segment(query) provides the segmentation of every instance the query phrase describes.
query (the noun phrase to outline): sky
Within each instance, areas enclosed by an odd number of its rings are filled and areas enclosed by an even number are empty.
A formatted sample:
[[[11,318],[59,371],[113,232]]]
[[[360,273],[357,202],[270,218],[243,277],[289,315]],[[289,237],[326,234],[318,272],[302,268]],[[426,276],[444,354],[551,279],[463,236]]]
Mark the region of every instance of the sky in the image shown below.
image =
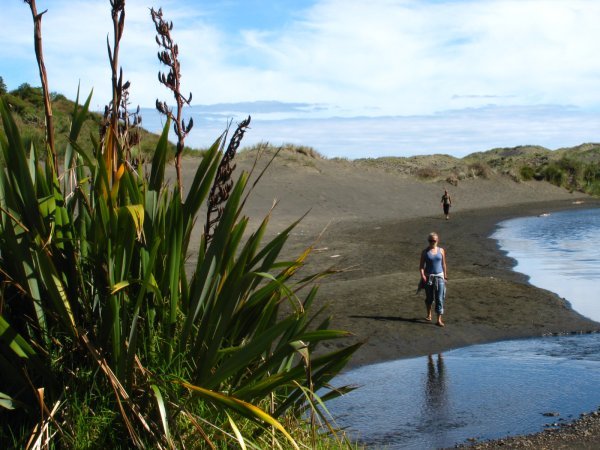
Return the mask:
[[[172,38],[179,44],[183,93],[193,93],[192,107],[186,112],[196,123],[187,143],[199,147],[209,146],[231,118],[235,123],[250,113],[254,121],[243,143],[270,142],[276,145],[286,142],[311,146],[326,156],[350,158],[445,153],[460,157],[473,152],[519,145],[542,145],[552,149],[600,140],[600,2],[596,0],[234,0],[165,0],[156,4],[143,0],[127,0],[125,32],[121,45],[120,62],[126,79],[131,81],[130,102],[143,108],[145,127],[158,131],[162,120],[152,109],[156,99],[170,101],[170,93],[157,82],[157,71],[163,70],[156,56],[158,49],[148,9],[162,7],[165,18],[173,22]],[[74,99],[79,85],[84,94],[94,91],[92,107],[100,111],[110,98],[110,74],[106,48],[107,37],[113,42],[109,0],[37,0],[38,11],[48,10],[43,17],[44,54],[51,89]],[[26,82],[38,86],[40,82],[33,50],[32,19],[28,6],[22,0],[1,0],[0,75],[11,90]]]

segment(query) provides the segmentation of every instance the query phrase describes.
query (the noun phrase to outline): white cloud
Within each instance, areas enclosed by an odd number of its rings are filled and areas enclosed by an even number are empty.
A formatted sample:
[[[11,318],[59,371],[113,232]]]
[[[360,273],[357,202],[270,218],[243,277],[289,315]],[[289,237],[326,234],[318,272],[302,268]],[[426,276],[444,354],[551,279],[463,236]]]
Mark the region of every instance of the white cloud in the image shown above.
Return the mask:
[[[475,93],[508,97],[521,104],[544,102],[598,105],[598,94],[587,89],[600,69],[600,59],[595,57],[596,42],[600,41],[600,29],[593,24],[600,13],[600,4],[589,1],[500,1],[428,2],[373,0],[368,2],[329,0],[316,5],[303,20],[276,38],[270,36],[261,42],[257,34],[247,43],[271,62],[271,69],[287,76],[287,82],[272,86],[276,97],[291,100],[294,93],[302,93],[304,101],[324,101],[349,107],[355,110],[368,106],[375,106],[388,113],[416,113],[447,109],[454,96]],[[478,105],[471,99],[452,106]]]
[[[174,22],[173,36],[180,49],[183,91],[194,93],[194,104],[267,101],[318,104],[327,108],[308,117],[341,116],[424,116],[428,120],[385,120],[386,129],[369,122],[328,121],[327,134],[314,122],[299,135],[293,127],[262,127],[260,119],[255,126],[281,136],[288,131],[290,140],[315,137],[316,146],[325,145],[324,152],[336,154],[349,146],[350,137],[360,143],[379,142],[379,132],[392,136],[387,142],[408,140],[402,152],[426,148],[435,140],[436,126],[440,126],[444,143],[453,138],[455,151],[462,152],[460,143],[469,141],[469,152],[494,146],[491,137],[496,137],[499,145],[516,145],[528,142],[555,147],[565,145],[571,135],[584,141],[599,140],[586,112],[600,111],[599,62],[598,56],[600,3],[593,0],[458,0],[454,1],[380,0],[319,0],[299,6],[274,28],[262,28],[250,21],[234,22],[247,6],[243,3],[226,4],[234,14],[218,15],[222,8],[209,1],[166,0],[162,2],[165,18]],[[109,3],[104,0],[57,0],[38,4],[38,9],[49,8],[43,19],[44,47],[51,89],[73,98],[80,80],[84,95],[94,87],[93,108],[101,109],[110,97],[110,74],[106,52],[106,37],[112,38]],[[157,82],[156,73],[162,69],[156,58],[155,30],[149,16],[150,0],[128,0],[125,32],[120,59],[125,78],[132,82],[131,97],[133,105],[153,106],[155,99],[171,100],[170,93]],[[0,24],[3,34],[0,56],[3,63],[0,73],[12,89],[22,81],[39,84],[33,51],[31,15],[25,3],[4,1]],[[543,104],[577,106],[582,125],[572,118],[552,123],[563,135],[544,127],[543,120],[549,120],[535,105]],[[496,106],[486,111],[497,115],[496,121],[459,120],[435,121],[435,112],[475,108],[482,112],[489,103]],[[503,113],[519,106],[528,113],[519,124]],[[251,8],[269,8],[269,2],[251,4]],[[404,132],[399,134],[389,130],[397,126]],[[468,139],[481,136],[480,145]],[[396,151],[389,143],[386,152]],[[458,117],[454,111],[443,115]],[[358,126],[366,126],[363,136]],[[483,129],[491,138],[483,139]]]
[[[500,104],[554,103],[596,107],[600,104],[600,89],[594,89],[600,69],[596,43],[600,41],[600,28],[596,26],[600,3],[590,0],[506,0],[433,2],[410,0],[322,0],[294,15],[296,19],[277,29],[226,28],[211,15],[213,6],[190,2],[170,0],[163,2],[165,17],[174,22],[173,36],[180,46],[184,89],[194,92],[196,100],[203,103],[268,100],[295,102],[326,103],[345,109],[351,114],[368,111],[392,114],[424,113],[458,107],[481,106],[485,100],[474,96],[495,96]],[[52,1],[43,22],[45,51],[53,89],[72,95],[79,79],[86,89],[95,87],[97,103],[110,94],[108,63],[106,57],[106,37],[112,33],[108,3],[102,0]],[[132,99],[150,106],[163,90],[155,83],[158,66],[148,0],[129,0],[127,4],[127,18],[121,58],[126,77],[132,81]],[[4,17],[13,16],[18,20],[0,20],[12,44],[1,50],[2,57],[30,58],[29,73],[34,65],[30,35],[31,22],[26,5],[10,4]]]
[[[249,131],[245,135],[243,145],[248,146],[261,142],[269,142],[276,146],[286,143],[311,146],[327,157],[346,157],[351,158],[393,156],[406,156],[441,153],[461,157],[474,152],[483,151],[498,147],[512,147],[520,145],[541,145],[551,149],[573,146],[586,142],[600,142],[600,112],[592,113],[576,108],[570,108],[554,105],[534,106],[492,106],[448,111],[429,115],[312,119],[310,113],[295,116],[308,118],[280,118],[273,120],[270,108],[263,114],[254,115]],[[230,118],[234,118],[234,125],[246,117],[249,111],[260,109],[250,104],[224,105],[205,107],[193,107],[186,112],[187,117],[193,117],[195,125],[186,143],[195,148],[206,148],[221,134]],[[143,126],[158,133],[164,123],[156,111],[150,109],[141,111],[144,118]],[[276,113],[286,112],[286,105],[272,106]],[[297,110],[296,105],[289,105],[289,110]]]

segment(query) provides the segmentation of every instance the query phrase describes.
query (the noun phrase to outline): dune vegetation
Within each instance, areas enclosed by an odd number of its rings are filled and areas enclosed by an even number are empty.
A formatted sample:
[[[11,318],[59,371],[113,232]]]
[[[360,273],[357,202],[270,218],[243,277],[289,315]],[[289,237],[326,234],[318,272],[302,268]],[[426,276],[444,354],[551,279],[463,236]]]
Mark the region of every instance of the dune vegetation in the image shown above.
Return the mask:
[[[463,180],[481,178],[486,179],[494,175],[506,176],[517,182],[535,180],[548,182],[571,191],[578,191],[597,196],[600,195],[600,144],[583,144],[575,147],[551,150],[538,146],[524,146],[494,149],[470,154],[462,158],[458,158],[448,155],[428,155],[405,157],[368,158],[355,160],[353,164],[379,167],[389,171],[412,176],[425,180],[438,181],[443,180],[455,186]]]
[[[193,125],[183,119],[182,110],[191,98],[181,94],[177,47],[171,39],[173,24],[163,20],[162,11],[152,11],[161,61],[168,71],[158,77],[175,99],[175,110],[156,100],[168,121],[149,152],[139,145],[147,136],[138,134],[139,118],[127,111],[129,86],[117,64],[119,47],[125,28],[125,0],[110,0],[115,35],[109,46],[113,93],[103,116],[89,113],[91,94],[66,110],[67,100],[50,92],[41,54],[41,19],[32,0],[28,0],[35,26],[36,57],[40,68],[42,88],[24,86],[0,97],[2,167],[0,177],[0,448],[9,448],[309,448],[352,448],[327,415],[325,402],[350,388],[330,386],[331,379],[344,367],[360,343],[314,353],[321,343],[347,336],[348,332],[333,330],[317,305],[315,281],[328,273],[299,273],[312,249],[281,261],[280,253],[296,222],[268,242],[264,238],[269,215],[252,231],[242,210],[250,189],[247,172],[231,180],[233,161],[250,119],[239,124],[228,143],[224,133],[203,154],[193,179],[186,187],[179,171],[173,187],[164,179],[170,152],[177,163],[185,150],[185,137]],[[185,268],[191,250],[199,255],[192,271]],[[201,206],[206,215],[205,227],[195,227]],[[192,233],[201,233],[199,248],[190,249]],[[179,141],[170,145],[167,137],[172,124]],[[29,108],[31,104],[43,105],[43,116]]]

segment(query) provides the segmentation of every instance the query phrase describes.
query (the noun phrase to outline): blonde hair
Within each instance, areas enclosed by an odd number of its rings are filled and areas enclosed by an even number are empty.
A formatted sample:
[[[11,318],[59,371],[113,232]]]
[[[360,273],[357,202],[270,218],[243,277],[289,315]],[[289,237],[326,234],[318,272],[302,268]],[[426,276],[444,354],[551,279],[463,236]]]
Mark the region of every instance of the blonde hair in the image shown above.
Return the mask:
[[[439,237],[437,233],[435,232],[430,232],[428,236],[428,240],[434,237],[438,240],[439,240]]]

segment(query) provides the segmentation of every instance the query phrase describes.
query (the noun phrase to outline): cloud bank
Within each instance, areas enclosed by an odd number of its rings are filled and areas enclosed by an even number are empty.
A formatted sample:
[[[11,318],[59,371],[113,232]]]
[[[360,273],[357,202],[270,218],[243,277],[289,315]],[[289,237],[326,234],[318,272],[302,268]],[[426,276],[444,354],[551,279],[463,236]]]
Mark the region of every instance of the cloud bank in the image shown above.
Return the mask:
[[[163,0],[164,17],[174,22],[173,36],[180,46],[183,93],[193,92],[194,101],[214,105],[229,105],[225,115],[234,116],[243,104],[253,106],[255,132],[260,140],[301,142],[336,156],[349,149],[376,156],[398,152],[428,152],[434,149],[462,154],[491,147],[533,143],[553,148],[598,139],[594,123],[600,110],[598,43],[600,39],[600,2],[589,0],[339,0],[257,1]],[[39,0],[38,9],[49,8],[43,19],[44,51],[52,90],[74,98],[79,84],[84,94],[94,88],[93,109],[102,110],[110,97],[110,77],[105,44],[111,32],[109,4],[104,0]],[[157,99],[170,101],[170,93],[157,83],[156,74],[161,68],[156,58],[157,48],[147,0],[127,0],[126,26],[120,59],[126,79],[132,81],[131,98],[133,105],[151,107]],[[24,81],[39,86],[33,51],[31,15],[24,2],[4,2],[0,23],[3,35],[0,47],[1,75],[11,89]],[[218,119],[219,111],[203,111],[214,118]]]
[[[253,113],[252,104],[197,106],[186,111],[187,117],[193,117],[195,126],[186,143],[196,148],[206,148],[217,138],[231,119],[234,125],[250,114],[253,118],[250,129],[246,134],[242,145],[249,146],[262,142],[278,145],[286,143],[311,146],[328,158],[343,157],[352,159],[370,157],[397,156],[407,156],[439,153],[462,157],[474,152],[484,151],[499,147],[512,147],[520,145],[539,145],[553,149],[600,141],[600,113],[589,112],[577,108],[552,105],[531,106],[488,106],[477,108],[446,111],[430,115],[400,116],[314,118],[308,114],[303,117],[286,118],[285,104],[280,104],[277,113]],[[149,109],[142,111],[145,127],[157,133],[165,123],[155,110]]]

